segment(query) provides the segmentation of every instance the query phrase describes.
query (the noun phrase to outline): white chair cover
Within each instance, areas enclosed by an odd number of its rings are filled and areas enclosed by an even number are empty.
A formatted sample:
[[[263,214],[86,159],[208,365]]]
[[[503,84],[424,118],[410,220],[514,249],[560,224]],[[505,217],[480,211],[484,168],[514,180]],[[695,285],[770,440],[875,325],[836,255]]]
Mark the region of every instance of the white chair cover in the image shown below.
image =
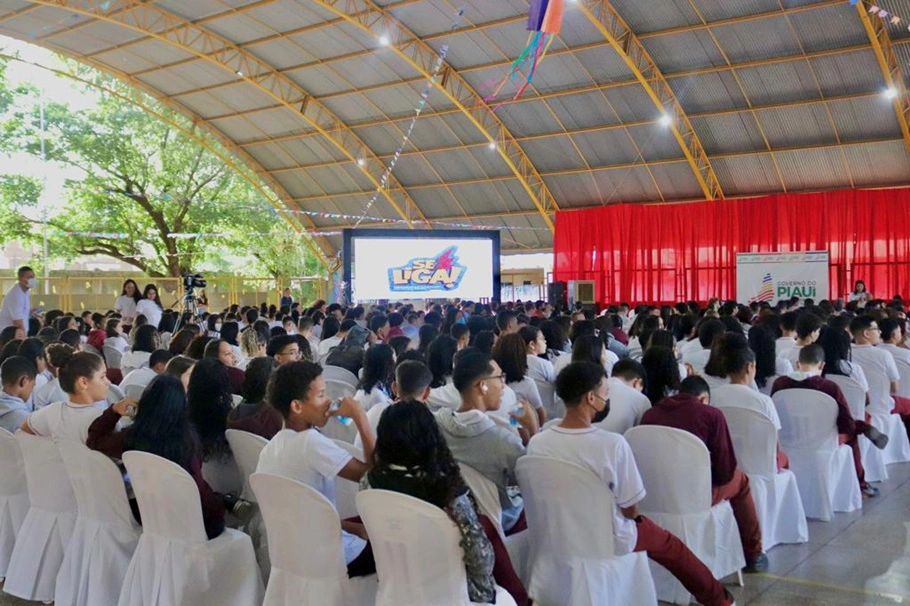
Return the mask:
[[[337,366],[328,365],[323,367],[322,377],[327,381],[333,381],[345,383],[355,390],[359,382],[358,377],[347,369]]]
[[[240,495],[244,488],[243,477],[232,453],[231,456],[223,460],[213,459],[204,462],[202,466],[202,471],[203,477],[213,490],[222,494],[233,493]]]
[[[873,425],[889,437],[889,443],[881,453],[885,464],[901,463],[910,461],[910,444],[905,427],[900,416],[892,413],[894,402],[890,393],[890,382],[887,376],[878,369],[867,365],[862,367],[870,387],[870,403],[868,410]]]
[[[265,438],[248,432],[232,429],[227,429],[226,436],[242,479],[243,489],[241,496],[247,500],[256,503],[255,495],[249,484],[250,475],[255,472],[261,451],[268,442]],[[250,536],[255,550],[264,582],[268,582],[270,571],[270,564],[267,541],[267,534],[261,512],[257,511],[254,515],[245,529]]]
[[[726,500],[712,506],[712,486],[709,453],[706,446],[693,434],[679,429],[649,425],[631,428],[625,435],[636,460],[647,494],[639,504],[640,511],[648,516],[656,523],[678,537],[712,572],[719,579],[740,571],[746,565],[738,528],[730,503]],[[689,604],[691,596],[678,580],[663,567],[651,561],[651,570],[660,600],[680,604]]]
[[[138,400],[140,399],[147,385],[130,384],[125,387],[124,390],[126,397],[131,398]]]
[[[889,478],[882,451],[878,449],[864,436],[860,435],[858,438],[866,481],[871,482],[885,481]],[[849,405],[851,412],[855,420],[865,420],[866,408],[866,392],[859,383],[850,377],[839,375],[828,375],[826,378],[837,384],[840,388]]]
[[[4,429],[0,428],[0,578],[5,577],[17,536],[29,509],[29,502],[24,465],[19,445],[15,436]]]
[[[56,580],[55,600],[58,604],[72,606],[91,606],[116,604],[130,562],[139,540],[140,528],[132,515],[121,472],[106,455],[88,449],[84,444],[68,440],[58,441],[58,447],[75,494],[78,510],[75,528]]]
[[[89,352],[104,357],[103,352],[93,345],[86,343],[82,344],[83,351]]]
[[[762,549],[766,552],[776,545],[783,543],[808,543],[808,526],[795,475],[789,470],[777,471],[776,450],[778,438],[776,429],[770,419],[758,411],[730,406],[719,406],[726,420],[733,442],[739,468],[748,475],[762,533]]]
[[[179,466],[163,458],[144,452],[128,451],[122,455],[142,514],[143,531],[128,570],[119,599],[119,606],[222,606],[226,605],[247,606],[261,603],[264,591],[250,538],[245,534],[228,528],[214,540],[206,540],[198,488],[188,473]]]
[[[485,514],[499,533],[508,552],[514,570],[527,586],[530,581],[528,563],[530,535],[528,531],[523,531],[507,537],[502,529],[502,510],[497,487],[493,482],[472,467],[459,463],[460,472],[466,484],[473,494],[479,509],[478,513]]]
[[[4,592],[26,600],[50,601],[54,599],[56,579],[76,522],[77,512],[76,500],[58,449],[51,439],[30,435],[20,431],[16,435],[24,463],[30,506],[19,532],[7,570]]]
[[[895,362],[898,369],[900,378],[898,392],[897,390],[897,395],[903,397],[910,397],[910,365],[903,360],[895,357]]]
[[[554,384],[549,382],[538,379],[533,379],[538,389],[548,419],[559,417],[565,416],[565,405],[556,395]]]
[[[366,490],[357,495],[357,507],[369,535],[377,567],[379,582],[376,606],[470,606],[461,546],[461,533],[443,510],[410,496],[385,490]],[[515,606],[515,600],[504,590],[497,586],[496,605]]]
[[[773,399],[781,421],[782,429],[780,433],[781,444],[790,461],[790,469],[796,475],[806,516],[829,522],[835,511],[842,512],[853,511],[862,508],[862,499],[853,463],[852,451],[849,446],[839,445],[836,426],[837,404],[830,396],[815,390],[797,389],[787,389],[774,394]]]
[[[615,506],[612,494],[602,482],[589,471],[575,464],[547,457],[526,456],[517,461],[516,470],[524,497],[530,536],[530,577],[529,594],[540,606],[585,606],[594,604],[637,605],[656,604],[657,596],[645,552],[637,552],[619,556],[614,553],[613,514]],[[591,523],[591,511],[598,512],[596,523]]]
[[[251,477],[251,483],[258,499],[269,535],[269,547],[272,569],[263,606],[289,606],[298,604],[320,606],[373,605],[378,585],[376,576],[348,580],[343,550],[340,518],[331,504],[322,494],[297,481],[271,474],[255,473]]]
[[[333,416],[320,431],[326,436],[352,445],[359,432],[354,423],[347,425],[343,424]],[[326,377],[326,397],[332,400],[344,397],[354,397],[355,393],[355,386],[345,381]],[[335,368],[352,376],[354,375],[345,369],[336,367],[326,367],[329,368]],[[325,372],[323,376],[327,376]]]
[[[121,368],[122,352],[110,345],[103,345],[103,355],[107,368]]]
[[[360,490],[359,484],[343,478],[339,475],[335,475],[335,503],[337,513],[340,519],[344,520],[357,516],[356,496]],[[363,462],[365,458],[361,449],[349,443],[338,440],[334,440],[336,444],[348,452],[356,459]]]

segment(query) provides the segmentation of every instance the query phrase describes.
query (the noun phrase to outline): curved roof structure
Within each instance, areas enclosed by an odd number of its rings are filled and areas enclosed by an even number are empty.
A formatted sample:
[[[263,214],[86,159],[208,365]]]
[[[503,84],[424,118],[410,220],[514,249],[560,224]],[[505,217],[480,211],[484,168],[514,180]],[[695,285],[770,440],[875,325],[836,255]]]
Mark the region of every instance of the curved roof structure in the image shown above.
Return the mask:
[[[910,57],[908,24],[894,27],[869,14],[866,0],[853,5],[844,0],[567,0],[564,26],[528,91],[514,101],[507,86],[502,98],[485,103],[493,82],[503,78],[525,44],[528,0],[0,0],[0,32],[78,58],[153,95],[212,133],[275,192],[288,209],[300,211],[298,224],[316,234],[315,244],[329,257],[340,247],[340,227],[499,227],[505,251],[537,251],[551,248],[554,211],[622,202],[667,202],[854,187],[885,187],[910,183],[910,105],[902,66]],[[901,0],[883,0],[877,4],[891,13],[910,15],[910,4]],[[411,134],[407,133],[430,77],[436,80]],[[384,170],[398,156],[391,177]]]

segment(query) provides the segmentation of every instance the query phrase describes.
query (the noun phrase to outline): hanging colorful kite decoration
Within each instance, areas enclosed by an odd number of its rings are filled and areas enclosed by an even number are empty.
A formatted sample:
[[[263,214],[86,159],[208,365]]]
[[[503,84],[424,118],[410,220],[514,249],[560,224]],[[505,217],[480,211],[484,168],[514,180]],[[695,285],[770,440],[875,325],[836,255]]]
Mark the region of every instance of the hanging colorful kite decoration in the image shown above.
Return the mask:
[[[520,56],[513,62],[510,72],[496,87],[491,95],[485,98],[485,103],[497,98],[505,85],[514,79],[527,67],[527,77],[513,98],[518,99],[532,83],[538,67],[545,57],[549,48],[555,37],[560,34],[564,13],[565,4],[564,0],[531,0],[527,30],[530,32],[527,44]],[[496,106],[494,111],[500,107]]]

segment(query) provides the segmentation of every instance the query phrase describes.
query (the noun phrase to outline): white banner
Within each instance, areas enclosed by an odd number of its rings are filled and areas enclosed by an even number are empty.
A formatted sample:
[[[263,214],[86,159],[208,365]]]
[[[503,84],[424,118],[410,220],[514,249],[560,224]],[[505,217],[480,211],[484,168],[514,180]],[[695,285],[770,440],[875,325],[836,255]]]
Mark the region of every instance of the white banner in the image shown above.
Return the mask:
[[[801,299],[811,298],[817,302],[829,298],[829,253],[825,251],[792,253],[737,253],[737,302],[748,303],[754,301],[774,303],[782,299],[789,299],[795,296]]]

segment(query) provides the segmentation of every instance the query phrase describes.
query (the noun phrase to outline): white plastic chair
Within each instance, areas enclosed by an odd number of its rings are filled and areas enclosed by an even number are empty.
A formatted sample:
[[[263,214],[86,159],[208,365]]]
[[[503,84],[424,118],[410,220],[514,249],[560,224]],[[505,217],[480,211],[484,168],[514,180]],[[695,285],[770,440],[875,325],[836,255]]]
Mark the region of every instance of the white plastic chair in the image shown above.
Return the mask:
[[[124,389],[126,397],[131,398],[138,400],[140,399],[147,385],[129,384]]]
[[[37,437],[20,431],[16,435],[23,459],[30,505],[17,537],[7,570],[4,592],[26,600],[50,601],[54,599],[56,579],[76,523],[77,511],[76,499],[60,454],[51,438]]]
[[[67,440],[58,441],[58,447],[74,491],[78,508],[78,515],[73,533],[56,580],[55,602],[72,606],[95,606],[101,604],[116,604],[130,562],[139,540],[140,528],[132,515],[121,472],[106,455],[88,449],[83,443]]]
[[[674,428],[647,425],[632,428],[624,435],[632,450],[646,490],[646,497],[638,504],[641,512],[649,517],[657,524],[675,535],[711,570],[714,577],[720,579],[737,572],[742,586],[741,570],[745,565],[741,539],[731,505],[725,500],[712,506],[712,488],[710,455],[704,443],[691,433]],[[651,561],[651,570],[660,600],[680,604],[689,604],[691,596],[678,580],[663,567]]]
[[[884,460],[883,452],[877,448],[864,435],[857,435],[865,474],[866,482],[878,482],[887,480],[889,477]],[[839,375],[827,375],[827,378],[839,386],[850,408],[854,420],[865,420],[866,402],[866,392],[859,383],[850,377]]]
[[[261,436],[244,431],[232,429],[228,429],[225,434],[230,446],[242,480],[243,488],[241,495],[246,500],[257,503],[254,492],[250,486],[249,479],[251,475],[255,473],[261,451],[269,442]],[[268,582],[270,571],[270,563],[267,540],[267,534],[261,512],[256,512],[250,521],[246,529],[252,540],[264,581]]]
[[[340,519],[344,520],[357,516],[356,496],[360,490],[359,484],[336,475],[335,478],[335,500],[336,510]],[[335,443],[341,448],[345,450],[356,459],[363,462],[365,458],[361,449],[354,445],[340,440],[335,440]]]
[[[358,377],[347,369],[336,366],[326,365],[328,366],[324,366],[322,376],[327,382],[330,381],[345,383],[355,390],[359,382]]]
[[[839,444],[836,426],[837,404],[830,396],[815,390],[799,389],[788,389],[777,392],[772,397],[780,417],[782,428],[780,434],[781,446],[788,455],[791,469],[797,478],[805,511],[808,517],[828,521],[832,518],[834,512],[848,512],[862,508],[862,499],[854,467],[851,447]]]
[[[529,584],[530,579],[528,567],[529,545],[529,531],[519,532],[507,537],[502,527],[502,509],[497,486],[485,476],[470,466],[459,463],[460,472],[466,484],[473,494],[479,509],[478,513],[486,515],[498,532],[506,548],[515,571],[525,584]]]
[[[548,418],[563,417],[565,414],[565,407],[563,402],[556,396],[555,385],[552,383],[538,379],[533,379],[536,385]]]
[[[889,444],[881,451],[884,464],[901,463],[910,461],[910,440],[907,435],[906,429],[900,416],[892,413],[894,404],[890,391],[890,382],[887,376],[878,369],[867,365],[862,367],[869,384],[870,403],[867,409],[870,415],[872,424],[889,437]]]
[[[122,352],[110,345],[105,345],[103,348],[103,355],[107,368],[121,368]]]
[[[656,604],[657,597],[646,554],[640,551],[617,556],[614,547],[613,512],[616,506],[612,494],[599,478],[589,471],[575,464],[547,457],[525,456],[518,460],[516,470],[524,497],[530,536],[530,595],[540,606],[586,606],[594,604],[637,605]],[[591,523],[591,512],[598,512],[596,523]]]
[[[895,358],[895,362],[898,369],[900,378],[898,392],[897,390],[897,395],[903,397],[910,397],[910,364],[901,359]]]
[[[357,497],[357,507],[369,535],[377,567],[379,585],[375,606],[471,606],[467,591],[467,584],[460,541],[462,536],[457,527],[443,510],[413,497],[395,492],[374,489],[361,492]],[[496,587],[496,602],[497,606],[515,606],[515,601],[504,589]]]
[[[776,457],[778,432],[769,418],[757,411],[733,406],[719,406],[726,420],[733,443],[739,468],[748,475],[762,533],[762,549],[766,552],[776,545],[783,543],[808,543],[808,526],[795,475],[787,469],[778,472]]]
[[[170,461],[148,453],[129,451],[122,455],[142,514],[143,532],[127,573],[119,599],[119,606],[222,606],[226,605],[247,606],[261,603],[264,592],[251,541],[246,534],[227,528],[215,539],[207,540],[202,515],[199,491],[194,481],[184,469]]]
[[[340,518],[331,504],[322,494],[297,481],[270,474],[254,473],[249,480],[258,498],[269,536],[268,542],[272,569],[263,606],[283,606],[291,604],[309,604],[323,606],[373,605],[378,587],[376,576],[348,579],[344,556]]]
[[[15,436],[4,429],[0,428],[0,579],[5,577],[17,536],[29,509],[29,502],[24,465],[19,445]]]
[[[94,353],[99,356],[104,357],[103,352],[96,347],[88,343],[83,343],[82,346],[83,350],[90,353]]]

